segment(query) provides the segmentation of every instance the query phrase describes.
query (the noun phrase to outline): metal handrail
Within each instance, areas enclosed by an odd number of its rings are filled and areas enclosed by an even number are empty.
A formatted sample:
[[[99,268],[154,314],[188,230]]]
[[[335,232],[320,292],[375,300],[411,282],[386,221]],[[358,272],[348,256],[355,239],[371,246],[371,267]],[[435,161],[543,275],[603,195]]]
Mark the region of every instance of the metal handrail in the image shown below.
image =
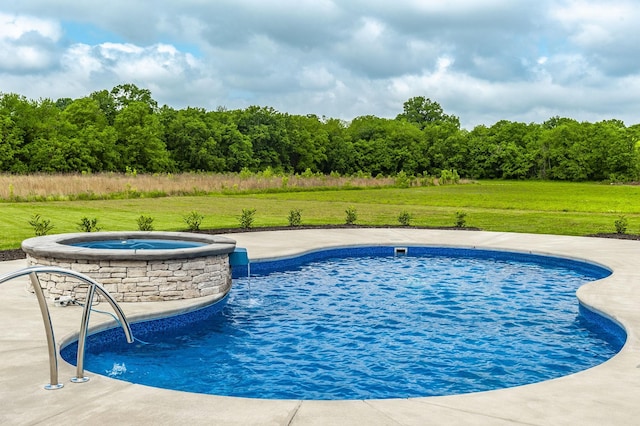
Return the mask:
[[[94,294],[98,291],[107,300],[114,310],[123,329],[128,343],[133,343],[133,337],[129,323],[120,307],[115,300],[101,285],[91,278],[78,272],[54,266],[32,266],[0,276],[0,284],[22,276],[29,275],[36,297],[38,301],[44,324],[48,348],[50,372],[50,383],[43,387],[48,390],[62,388],[64,384],[58,383],[58,365],[55,341],[50,314],[42,288],[37,273],[52,273],[70,276],[84,282],[89,285],[86,302],[83,309],[78,342],[76,377],[72,378],[71,382],[84,382],[88,380],[84,375],[84,353],[91,307]]]

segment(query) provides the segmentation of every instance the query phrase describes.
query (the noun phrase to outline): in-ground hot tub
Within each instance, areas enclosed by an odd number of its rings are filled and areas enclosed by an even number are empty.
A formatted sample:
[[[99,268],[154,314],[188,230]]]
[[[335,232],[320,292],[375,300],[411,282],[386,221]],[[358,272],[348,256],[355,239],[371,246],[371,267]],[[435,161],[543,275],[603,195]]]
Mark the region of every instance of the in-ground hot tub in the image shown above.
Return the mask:
[[[231,286],[231,268],[228,257],[235,249],[235,241],[226,237],[182,232],[154,232],[132,231],[128,232],[105,232],[60,234],[31,238],[22,242],[22,250],[26,253],[29,266],[36,265],[58,266],[86,274],[100,283],[119,302],[156,301],[186,299],[217,295],[224,298]],[[86,290],[73,278],[41,273],[40,280],[46,293],[51,297],[66,295],[81,296]]]

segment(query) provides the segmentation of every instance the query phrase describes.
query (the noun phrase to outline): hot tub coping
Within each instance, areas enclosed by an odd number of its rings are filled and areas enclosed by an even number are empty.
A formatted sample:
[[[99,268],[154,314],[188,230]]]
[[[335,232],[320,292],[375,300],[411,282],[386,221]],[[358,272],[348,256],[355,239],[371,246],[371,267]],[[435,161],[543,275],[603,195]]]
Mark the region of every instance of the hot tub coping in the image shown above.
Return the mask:
[[[76,260],[149,260],[174,259],[185,259],[228,254],[234,252],[236,244],[235,240],[223,236],[183,232],[147,231],[111,231],[107,232],[94,232],[68,233],[34,237],[22,241],[22,250],[28,255],[35,257],[43,257]],[[149,250],[123,249],[122,250],[89,248],[70,245],[76,243],[109,240],[114,239],[147,239],[182,240],[206,243],[202,246],[186,248]]]

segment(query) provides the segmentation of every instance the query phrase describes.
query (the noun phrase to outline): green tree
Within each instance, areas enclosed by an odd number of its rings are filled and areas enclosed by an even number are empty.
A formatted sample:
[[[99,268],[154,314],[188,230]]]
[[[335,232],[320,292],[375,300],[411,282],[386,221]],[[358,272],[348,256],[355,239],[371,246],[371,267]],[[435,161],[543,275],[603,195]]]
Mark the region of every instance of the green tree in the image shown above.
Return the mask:
[[[61,112],[54,102],[48,99],[42,99],[32,103],[28,120],[24,129],[24,143],[20,151],[20,155],[27,166],[27,172],[45,172],[70,171],[71,165],[68,164],[66,150],[69,144],[63,130],[68,124],[61,119]]]
[[[102,90],[91,93],[89,97],[96,102],[103,113],[107,120],[108,125],[113,126],[117,112],[116,101],[110,92],[106,90]]]
[[[170,171],[174,168],[165,145],[161,138],[162,131],[158,115],[154,114],[144,102],[132,102],[117,113],[114,125],[117,134],[117,142],[116,146],[122,162],[120,170],[128,168],[146,172],[159,172]]]
[[[251,106],[241,112],[238,121],[238,130],[247,137],[251,145],[255,167],[259,170],[265,170],[268,168],[278,171],[292,171],[290,158],[291,150],[290,144],[283,115],[272,108]]]
[[[55,101],[55,103],[56,107],[63,111],[73,102],[73,99],[66,97],[64,98],[60,98]]]
[[[4,94],[0,93],[0,171],[22,172],[28,167],[23,161],[20,154],[25,143],[26,128],[31,120],[33,115],[31,103],[25,98],[16,94]]]
[[[422,137],[417,139],[420,149],[404,150],[404,157],[411,160],[415,165],[402,167],[408,172],[413,169],[413,173],[428,171],[432,173],[436,170],[449,166],[453,161],[451,155],[455,153],[456,146],[449,146],[449,144],[456,144],[462,140],[456,137],[460,131],[460,123],[458,117],[446,114],[438,103],[422,96],[409,98],[403,105],[403,112],[396,117],[396,121],[409,124],[422,131]]]
[[[628,127],[627,131],[633,147],[632,164],[632,170],[631,172],[632,180],[636,181],[640,181],[640,124],[639,124]]]
[[[461,130],[445,137],[429,134],[425,143],[428,147],[429,151],[426,157],[422,171],[434,176],[438,170],[449,170],[454,169],[459,171],[463,176],[474,177],[478,177],[477,166],[475,166],[475,159],[470,153],[472,147],[470,141],[471,136],[467,130]],[[471,171],[475,169],[477,173]]]
[[[633,180],[635,176],[635,158],[634,151],[635,145],[632,133],[625,127],[624,123],[618,120],[606,120],[586,126],[586,137],[589,142],[590,159],[592,172],[588,177],[589,180],[605,180],[609,179],[618,180]]]
[[[227,159],[228,170],[234,172],[239,172],[244,169],[252,169],[257,162],[253,157],[253,147],[250,139],[246,136],[240,133],[236,128],[226,127],[222,131],[222,137],[227,144],[227,150],[228,154]]]
[[[225,172],[225,162],[219,145],[216,139],[216,129],[209,126],[206,120],[207,115],[205,110],[196,108],[189,108],[175,112],[170,119],[164,119],[164,141],[179,170],[198,170],[216,172]],[[164,106],[160,115],[167,116],[167,110]]]
[[[471,131],[470,154],[471,160],[474,164],[473,168],[475,177],[489,178],[522,179],[534,176],[536,163],[531,152],[532,140],[537,140],[537,128],[532,125],[502,120],[490,127],[478,126]]]
[[[321,166],[326,160],[326,149],[329,137],[318,117],[313,115],[306,116],[292,115],[288,115],[286,118],[287,133],[290,149],[289,157],[291,166],[294,172],[300,173],[308,169],[314,172],[321,171]]]
[[[457,170],[460,175],[472,178],[586,180],[606,180],[617,181],[640,180],[640,125],[627,127],[619,120],[580,123],[570,118],[553,117],[541,124],[500,121],[491,126],[478,126],[471,131],[461,130],[458,118],[445,113],[438,103],[422,96],[410,98],[403,105],[403,112],[392,120],[371,116],[358,117],[350,123],[324,117],[282,114],[272,108],[252,106],[242,110],[188,108],[179,110],[168,107],[159,108],[150,91],[132,84],[124,84],[74,100],[69,98],[29,100],[17,94],[0,94],[0,172],[21,173],[40,172],[116,171],[135,170],[141,172],[185,171],[200,170],[214,172],[261,172],[330,173],[398,176],[435,175],[442,170]]]
[[[110,94],[114,102],[116,110],[121,110],[133,103],[140,103],[144,104],[149,108],[149,112],[156,112],[158,108],[157,102],[153,98],[150,90],[139,88],[133,84],[123,84],[114,87],[111,91]]]
[[[460,125],[458,117],[451,115],[445,114],[441,106],[436,102],[422,96],[419,96],[408,99],[403,105],[403,112],[395,118],[399,120],[404,120],[417,126],[422,129],[432,124],[448,123],[453,125],[458,129]]]
[[[573,119],[560,119],[556,117],[544,123],[538,140],[540,156],[538,156],[542,178],[561,180],[579,181],[586,180],[591,174],[590,149],[585,134],[585,127]]]
[[[61,116],[61,121],[66,124],[61,132],[67,137],[67,144],[65,156],[69,159],[68,164],[73,164],[72,171],[116,171],[118,160],[116,149],[116,140],[117,136],[114,128],[108,125],[107,119],[97,101],[89,97],[76,100],[66,107]]]
[[[390,129],[390,123],[392,120],[380,118],[370,115],[355,118],[351,123],[347,133],[352,141],[355,152],[355,166],[357,171],[367,172],[374,175],[381,174],[395,174],[397,166],[394,162],[392,148],[387,141]]]
[[[320,170],[327,174],[333,172],[337,172],[341,174],[353,174],[356,170],[355,160],[356,156],[355,149],[350,136],[347,131],[348,127],[346,122],[338,119],[329,119],[324,122],[324,127],[327,134],[327,143],[325,151],[326,155]]]
[[[389,120],[387,123],[387,132],[386,141],[390,154],[390,168],[387,173],[394,175],[401,172],[404,172],[411,176],[421,173],[428,168],[431,162],[429,155],[429,146],[424,133],[420,131],[417,127],[403,121]]]

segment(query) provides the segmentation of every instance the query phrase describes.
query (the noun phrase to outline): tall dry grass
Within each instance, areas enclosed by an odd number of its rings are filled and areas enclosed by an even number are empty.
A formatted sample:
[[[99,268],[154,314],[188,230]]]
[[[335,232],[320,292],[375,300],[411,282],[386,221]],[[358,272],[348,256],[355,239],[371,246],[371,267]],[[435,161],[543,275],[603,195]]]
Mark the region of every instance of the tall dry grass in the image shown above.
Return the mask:
[[[50,174],[14,175],[0,174],[0,199],[8,201],[30,201],[59,200],[83,198],[88,199],[105,199],[121,197],[134,197],[146,194],[157,196],[191,195],[226,192],[261,191],[286,188],[292,189],[367,187],[368,188],[394,185],[394,178],[345,177],[337,176],[305,176],[295,175],[287,176],[256,174],[251,175],[233,174],[215,174],[195,173],[151,175],[147,174],[127,174],[105,173],[102,174]]]

